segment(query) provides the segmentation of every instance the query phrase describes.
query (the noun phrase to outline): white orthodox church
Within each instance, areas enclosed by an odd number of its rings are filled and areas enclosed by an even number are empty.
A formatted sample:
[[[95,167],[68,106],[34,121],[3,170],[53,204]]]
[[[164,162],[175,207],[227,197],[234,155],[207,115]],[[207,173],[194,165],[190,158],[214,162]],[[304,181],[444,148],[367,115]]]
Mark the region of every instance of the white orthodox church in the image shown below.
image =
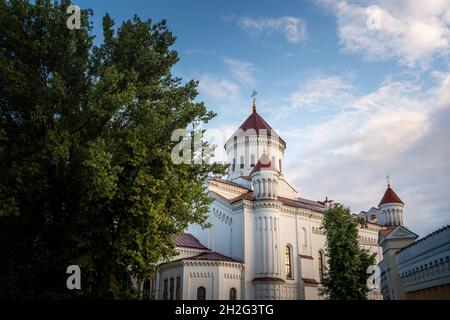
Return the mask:
[[[154,299],[186,300],[223,299],[321,299],[319,292],[326,261],[325,250],[326,237],[321,227],[324,211],[332,204],[331,200],[318,201],[305,199],[289,183],[283,169],[286,144],[257,112],[253,101],[253,111],[226,143],[224,147],[231,165],[226,179],[213,177],[208,180],[209,193],[215,200],[210,206],[208,221],[213,227],[205,229],[193,224],[185,233],[174,238],[179,255],[169,262],[161,263],[157,275],[152,279],[147,279],[143,284],[143,289]],[[358,214],[367,220],[367,227],[359,229],[360,245],[377,254],[377,264],[382,260],[382,250],[378,243],[380,230],[403,225],[403,203],[389,185],[378,207]],[[373,290],[368,298],[381,299],[380,290]]]

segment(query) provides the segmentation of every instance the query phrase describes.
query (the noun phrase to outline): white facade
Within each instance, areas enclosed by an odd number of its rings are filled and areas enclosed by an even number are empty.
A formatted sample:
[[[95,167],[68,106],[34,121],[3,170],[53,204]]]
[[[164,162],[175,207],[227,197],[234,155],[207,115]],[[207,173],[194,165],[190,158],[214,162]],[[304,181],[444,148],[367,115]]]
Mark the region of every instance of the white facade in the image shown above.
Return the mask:
[[[241,127],[254,127],[250,134],[238,132],[228,140],[225,146],[231,165],[227,179],[211,178],[208,182],[209,192],[215,199],[210,208],[208,221],[213,226],[208,229],[202,229],[197,225],[190,226],[187,232],[196,238],[204,248],[187,248],[182,243],[176,248],[181,253],[173,262],[161,265],[157,280],[155,298],[162,299],[168,297],[163,292],[170,289],[170,280],[180,278],[179,299],[192,299],[203,298],[203,287],[206,292],[206,299],[228,299],[234,297],[238,299],[321,299],[318,292],[321,281],[321,274],[326,260],[325,253],[325,236],[321,228],[323,213],[330,202],[313,201],[301,198],[298,193],[286,180],[282,172],[284,151],[287,146],[255,111]],[[377,254],[377,264],[382,258],[382,253],[378,243],[378,232],[386,227],[369,222],[366,228],[360,230],[360,244]],[[260,136],[265,128],[270,134]],[[372,292],[371,297],[379,298],[376,292]]]

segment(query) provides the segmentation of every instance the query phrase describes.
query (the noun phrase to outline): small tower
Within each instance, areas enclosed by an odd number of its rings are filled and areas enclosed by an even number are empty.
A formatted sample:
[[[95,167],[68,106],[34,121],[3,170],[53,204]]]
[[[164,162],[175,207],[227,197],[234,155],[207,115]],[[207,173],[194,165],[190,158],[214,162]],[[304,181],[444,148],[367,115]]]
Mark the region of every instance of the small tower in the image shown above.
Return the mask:
[[[278,185],[279,173],[277,169],[272,163],[270,159],[266,153],[263,154],[250,174],[252,180],[254,197],[256,200],[269,199],[277,200],[277,193]]]
[[[284,248],[280,248],[280,212],[281,202],[277,200],[277,195],[279,172],[273,165],[268,155],[264,151],[263,154],[250,174],[253,186],[253,192],[255,200],[254,215],[254,241],[255,245],[254,252],[256,278],[254,279],[255,293],[257,299],[267,298],[272,299],[278,299],[284,282],[285,275],[281,259]]]
[[[379,213],[377,219],[377,223],[382,225],[394,227],[399,226],[403,226],[403,210],[404,204],[391,187],[389,178],[387,188],[384,195],[379,204]]]

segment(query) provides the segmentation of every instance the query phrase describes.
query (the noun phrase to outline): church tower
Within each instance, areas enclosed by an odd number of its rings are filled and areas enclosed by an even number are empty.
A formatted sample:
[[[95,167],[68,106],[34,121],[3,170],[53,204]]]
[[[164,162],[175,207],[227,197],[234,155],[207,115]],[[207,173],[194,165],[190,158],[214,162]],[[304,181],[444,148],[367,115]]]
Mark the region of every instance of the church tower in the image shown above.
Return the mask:
[[[277,200],[277,193],[280,173],[266,153],[263,153],[261,157],[253,169],[250,174],[253,187],[253,196],[255,201],[254,212],[254,224],[255,230],[254,237],[255,249],[254,253],[255,257],[255,278],[253,282],[255,286],[255,299],[280,299],[279,294],[284,283],[281,279],[291,276],[284,274],[284,270],[281,266],[280,237],[280,212],[281,202]]]
[[[393,190],[390,185],[388,181],[388,185],[384,195],[379,204],[378,215],[377,220],[378,224],[393,227],[399,226],[403,226],[403,210],[404,204],[402,201]]]
[[[257,162],[264,154],[269,158],[272,165],[281,175],[283,171],[284,152],[286,148],[286,144],[262,117],[257,113],[255,97],[256,93],[254,91],[253,98],[252,114],[244,121],[238,129],[227,141],[224,146],[230,166],[227,179],[232,180],[238,177],[245,177],[249,178],[250,174],[255,167]]]

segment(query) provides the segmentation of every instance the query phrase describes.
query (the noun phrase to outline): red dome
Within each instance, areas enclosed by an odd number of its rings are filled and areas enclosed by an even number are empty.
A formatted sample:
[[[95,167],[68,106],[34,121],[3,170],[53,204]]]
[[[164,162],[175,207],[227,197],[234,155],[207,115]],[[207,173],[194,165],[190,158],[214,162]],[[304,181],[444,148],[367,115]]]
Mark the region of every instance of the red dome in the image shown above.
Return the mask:
[[[382,204],[391,203],[397,203],[404,204],[402,201],[396,194],[388,184],[388,187],[384,195],[379,204],[380,207]]]

